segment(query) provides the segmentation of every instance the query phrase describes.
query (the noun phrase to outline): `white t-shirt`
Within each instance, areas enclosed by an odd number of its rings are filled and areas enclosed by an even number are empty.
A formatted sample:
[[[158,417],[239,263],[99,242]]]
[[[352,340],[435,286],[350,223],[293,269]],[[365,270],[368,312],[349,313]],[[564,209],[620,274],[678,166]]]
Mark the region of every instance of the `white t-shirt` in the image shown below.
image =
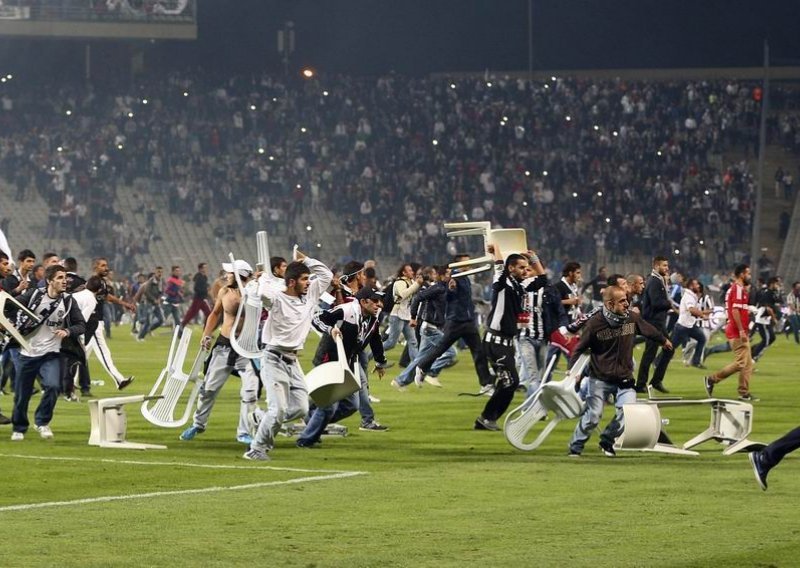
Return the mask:
[[[306,295],[302,297],[291,296],[279,290],[266,279],[261,280],[259,284],[258,293],[261,297],[263,306],[269,311],[269,315],[263,327],[262,334],[262,341],[266,346],[288,351],[297,351],[302,349],[306,338],[311,328],[312,317],[322,294],[326,291],[332,280],[333,274],[324,264],[317,260],[307,257],[303,262],[311,270],[311,281]]]
[[[63,328],[64,319],[66,314],[64,303],[61,298],[51,298],[45,293],[40,303],[33,312],[37,315],[40,315],[51,307],[56,302],[60,303],[52,312],[45,322],[41,324],[33,334],[27,338],[31,350],[21,349],[20,353],[28,357],[40,357],[50,353],[59,352],[61,344],[61,338],[55,335],[55,331]]]
[[[685,287],[679,308],[679,315],[677,323],[684,327],[690,328],[695,326],[698,319],[690,313],[690,309],[699,309],[698,299],[694,292]]]

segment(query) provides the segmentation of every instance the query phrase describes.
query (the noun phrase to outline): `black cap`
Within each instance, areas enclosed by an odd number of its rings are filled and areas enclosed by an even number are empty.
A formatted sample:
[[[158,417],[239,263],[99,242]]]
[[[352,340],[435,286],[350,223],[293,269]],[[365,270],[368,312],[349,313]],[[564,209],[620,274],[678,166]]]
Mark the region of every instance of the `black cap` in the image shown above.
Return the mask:
[[[356,299],[361,300],[383,301],[385,297],[385,293],[381,291],[369,286],[363,286],[355,295]]]

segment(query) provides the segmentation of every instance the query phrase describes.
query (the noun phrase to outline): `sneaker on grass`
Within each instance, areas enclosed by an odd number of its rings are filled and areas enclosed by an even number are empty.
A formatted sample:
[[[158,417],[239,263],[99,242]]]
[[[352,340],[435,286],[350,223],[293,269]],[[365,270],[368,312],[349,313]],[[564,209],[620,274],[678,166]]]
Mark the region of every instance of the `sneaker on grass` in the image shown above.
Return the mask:
[[[270,459],[266,452],[255,448],[251,448],[244,453],[242,457],[247,460],[256,461],[269,461]]]
[[[358,430],[364,431],[368,431],[379,432],[387,431],[389,428],[373,420],[371,422],[364,424],[362,423]]]
[[[41,438],[46,439],[52,439],[54,436],[52,431],[48,425],[43,425],[39,426],[36,426],[36,430],[40,433]]]
[[[183,431],[179,437],[180,440],[185,441],[189,441],[195,438],[195,436],[204,432],[204,429],[199,428],[198,426],[193,425]]]
[[[20,441],[24,440],[24,433],[22,432],[16,432],[16,431],[12,433],[11,437],[11,441]]]
[[[238,442],[249,446],[252,443],[253,439],[251,435],[249,434],[239,434],[236,439],[237,441]]]

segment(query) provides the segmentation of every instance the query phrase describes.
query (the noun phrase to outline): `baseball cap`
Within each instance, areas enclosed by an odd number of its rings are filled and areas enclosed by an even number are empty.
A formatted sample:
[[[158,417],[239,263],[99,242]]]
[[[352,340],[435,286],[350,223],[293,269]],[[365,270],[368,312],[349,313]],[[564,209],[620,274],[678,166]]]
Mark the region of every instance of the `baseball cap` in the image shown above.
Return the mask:
[[[238,272],[239,276],[249,276],[253,273],[253,269],[250,264],[243,260],[236,260],[232,263],[222,263],[222,267],[225,272],[230,273]]]
[[[356,299],[361,300],[383,301],[385,297],[385,293],[369,286],[365,286],[360,289],[355,295]]]

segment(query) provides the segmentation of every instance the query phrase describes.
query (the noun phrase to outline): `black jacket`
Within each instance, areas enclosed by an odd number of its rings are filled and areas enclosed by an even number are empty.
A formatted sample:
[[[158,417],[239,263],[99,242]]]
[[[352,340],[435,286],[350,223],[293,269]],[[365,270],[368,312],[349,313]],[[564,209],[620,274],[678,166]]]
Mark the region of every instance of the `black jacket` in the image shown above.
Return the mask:
[[[328,310],[321,311],[312,319],[312,325],[321,332],[329,335],[334,327],[338,327],[342,334],[342,339],[345,353],[348,359],[348,364],[352,366],[356,364],[359,355],[369,344],[375,360],[380,365],[386,365],[386,360],[378,327],[378,318],[370,316],[366,317],[362,315],[361,307],[359,301],[354,301],[341,304]],[[328,352],[325,361],[336,361],[338,356],[336,348]]]
[[[647,282],[642,298],[642,316],[645,321],[660,328],[665,327],[667,315],[672,306],[666,286],[662,279],[651,274]]]
[[[64,307],[64,315],[59,323],[58,327],[65,330],[70,334],[62,340],[61,345],[61,351],[75,352],[83,351],[78,340],[81,335],[85,333],[86,323],[78,306],[70,294],[61,294]],[[18,302],[33,311],[38,307],[45,293],[37,288],[30,289],[16,298]],[[16,318],[20,323],[23,319],[17,317],[20,310],[16,305],[9,302],[6,306],[5,315],[12,321]],[[30,335],[34,330],[24,335]]]
[[[445,321],[447,285],[441,282],[437,282],[430,285],[417,293],[412,301],[411,308],[412,317],[432,324],[438,327],[443,326]]]

